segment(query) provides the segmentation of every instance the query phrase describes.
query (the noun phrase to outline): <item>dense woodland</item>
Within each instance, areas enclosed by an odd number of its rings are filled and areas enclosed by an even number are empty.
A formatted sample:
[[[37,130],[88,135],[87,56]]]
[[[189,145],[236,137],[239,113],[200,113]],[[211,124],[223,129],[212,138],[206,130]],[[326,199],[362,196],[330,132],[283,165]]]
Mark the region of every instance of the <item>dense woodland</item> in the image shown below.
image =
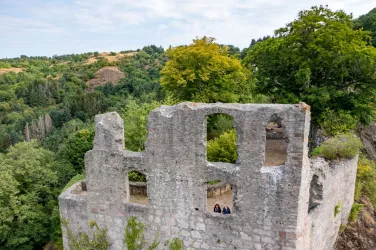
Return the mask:
[[[0,59],[0,69],[22,68],[22,73],[10,72],[0,75],[0,249],[41,249],[48,243],[61,248],[61,230],[57,197],[72,178],[76,179],[84,177],[84,154],[92,148],[94,133],[94,115],[110,111],[117,111],[125,121],[125,149],[142,152],[147,133],[146,126],[148,113],[153,109],[162,105],[172,105],[181,101],[239,103],[297,103],[303,101],[311,105],[313,134],[319,129],[325,133],[325,138],[351,133],[360,125],[370,125],[375,121],[376,71],[376,8],[355,20],[349,14],[319,6],[300,12],[295,20],[266,37],[252,40],[249,47],[241,50],[235,46],[217,44],[214,38],[203,37],[195,39],[192,44],[168,49],[151,45],[135,51],[134,55],[110,63],[97,52],[49,57],[28,57],[23,55],[18,58]],[[226,118],[220,116],[212,118],[209,122],[208,158],[213,161],[217,160],[231,162],[236,161],[235,134]],[[356,190],[356,198],[366,194],[376,207],[376,164],[361,155]],[[86,82],[95,77],[95,72],[106,66],[116,66],[126,75],[116,84],[108,83],[91,91],[86,90]],[[97,58],[95,62],[88,64],[88,58]],[[122,51],[123,55],[133,51]]]

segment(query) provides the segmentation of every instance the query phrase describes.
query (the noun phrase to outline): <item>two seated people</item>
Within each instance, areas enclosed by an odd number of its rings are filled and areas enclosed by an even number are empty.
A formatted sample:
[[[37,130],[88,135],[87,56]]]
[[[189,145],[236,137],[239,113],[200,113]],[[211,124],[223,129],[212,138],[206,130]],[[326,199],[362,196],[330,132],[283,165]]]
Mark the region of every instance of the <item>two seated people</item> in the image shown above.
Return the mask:
[[[231,212],[229,207],[228,206],[224,206],[222,211],[219,205],[220,204],[215,204],[214,209],[214,213],[230,214]]]

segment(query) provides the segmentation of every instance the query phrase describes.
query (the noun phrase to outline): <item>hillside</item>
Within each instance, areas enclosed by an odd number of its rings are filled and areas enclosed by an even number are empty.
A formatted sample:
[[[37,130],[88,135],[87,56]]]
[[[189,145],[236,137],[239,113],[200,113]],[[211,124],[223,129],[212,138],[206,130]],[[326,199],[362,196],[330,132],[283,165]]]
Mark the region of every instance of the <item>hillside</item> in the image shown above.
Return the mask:
[[[129,52],[115,56],[102,52],[95,57],[93,53],[47,57],[25,57],[0,60],[0,100],[0,191],[0,208],[2,212],[0,218],[0,249],[41,249],[50,241],[49,247],[61,246],[61,231],[59,214],[57,204],[57,196],[72,177],[83,172],[83,159],[85,152],[92,148],[93,132],[93,119],[96,114],[114,110],[123,115],[126,107],[138,107],[142,103],[162,100],[165,96],[159,84],[159,72],[166,62],[163,48],[152,46],[145,47],[137,52]],[[2,190],[7,190],[8,195],[4,196]]]
[[[95,74],[94,78],[89,80],[86,82],[87,90],[91,91],[95,90],[96,87],[105,85],[106,83],[110,83],[114,85],[116,85],[121,79],[125,77],[125,74],[116,67],[112,66],[105,66],[97,71]]]
[[[364,197],[359,202],[364,205],[357,218],[354,222],[350,222],[340,234],[338,238],[334,249],[337,250],[370,249],[376,249],[376,211],[371,203],[368,198]]]
[[[0,75],[5,74],[10,72],[14,72],[17,73],[22,72],[23,69],[21,68],[0,68]]]
[[[117,53],[111,52],[113,53],[105,52],[100,52],[102,53],[98,53],[98,55],[93,55],[95,54],[90,55],[90,56],[84,64],[91,64],[96,62],[101,59],[105,59],[106,60],[110,63],[114,63],[118,62],[123,58],[130,57],[134,56],[137,52],[127,52],[121,53],[123,52]]]
[[[110,109],[119,110],[131,98],[157,100],[163,98],[163,94],[158,83],[159,71],[164,64],[165,60],[162,49],[151,45],[138,52],[129,52],[112,56],[108,53],[100,53],[96,56],[92,53],[73,55],[55,56],[51,58],[43,57],[24,57],[12,59],[0,60],[2,63],[12,67],[0,68],[0,120],[0,152],[4,152],[9,146],[25,139],[25,125],[38,121],[39,117],[49,114],[56,129],[60,129],[67,121],[79,118],[83,123],[91,120],[94,114],[100,113]],[[106,86],[106,82],[118,85]]]

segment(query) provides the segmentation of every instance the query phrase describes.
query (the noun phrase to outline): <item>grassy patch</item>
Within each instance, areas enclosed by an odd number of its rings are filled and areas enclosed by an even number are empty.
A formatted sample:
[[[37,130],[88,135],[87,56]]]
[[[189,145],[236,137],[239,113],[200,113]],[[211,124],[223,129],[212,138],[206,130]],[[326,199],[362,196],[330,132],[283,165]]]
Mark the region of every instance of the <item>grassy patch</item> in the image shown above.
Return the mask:
[[[343,159],[347,159],[355,157],[359,152],[362,147],[362,143],[356,135],[352,134],[341,134],[327,140],[323,142],[320,146],[313,150],[312,156],[321,156],[329,160]]]
[[[86,178],[85,174],[78,174],[72,178],[66,185],[62,191],[63,192],[76,183],[85,179]]]
[[[360,198],[362,194],[363,195],[367,196],[370,200],[373,206],[376,208],[376,165],[374,161],[368,159],[364,156],[360,156],[359,159],[358,164],[356,184],[355,191],[355,199],[357,202]]]
[[[209,181],[208,184],[209,185],[213,185],[217,184],[221,182],[220,180],[211,180],[213,181]]]
[[[360,212],[364,205],[362,204],[354,203],[351,209],[351,211],[349,217],[349,221],[351,222],[355,221],[359,212]]]

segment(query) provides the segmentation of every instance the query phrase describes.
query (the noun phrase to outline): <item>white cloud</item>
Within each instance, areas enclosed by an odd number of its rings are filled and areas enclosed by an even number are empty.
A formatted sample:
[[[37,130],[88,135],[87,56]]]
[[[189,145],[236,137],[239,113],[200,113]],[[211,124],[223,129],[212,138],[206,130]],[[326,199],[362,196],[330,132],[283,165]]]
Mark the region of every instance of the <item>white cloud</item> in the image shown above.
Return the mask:
[[[15,38],[11,36],[16,32],[25,34],[32,33],[43,33],[43,35],[62,36],[61,46],[69,46],[65,40],[75,38],[93,46],[94,41],[88,39],[117,36],[117,40],[110,39],[111,43],[107,47],[120,47],[127,50],[131,46],[135,46],[135,40],[140,48],[145,44],[177,45],[190,43],[196,36],[211,36],[216,37],[219,43],[233,44],[240,47],[245,47],[249,45],[251,39],[273,34],[274,30],[295,19],[300,10],[309,8],[314,5],[325,5],[329,3],[322,0],[309,0],[303,1],[295,0],[158,0],[73,0],[70,4],[62,2],[56,3],[37,0],[3,2],[19,9],[20,15],[18,13],[3,15],[0,9],[0,30],[3,34],[8,35],[8,42]],[[331,0],[328,7],[334,10],[343,9],[348,13],[353,13],[355,17],[366,13],[376,6],[376,0]],[[106,47],[105,43],[94,47]]]

